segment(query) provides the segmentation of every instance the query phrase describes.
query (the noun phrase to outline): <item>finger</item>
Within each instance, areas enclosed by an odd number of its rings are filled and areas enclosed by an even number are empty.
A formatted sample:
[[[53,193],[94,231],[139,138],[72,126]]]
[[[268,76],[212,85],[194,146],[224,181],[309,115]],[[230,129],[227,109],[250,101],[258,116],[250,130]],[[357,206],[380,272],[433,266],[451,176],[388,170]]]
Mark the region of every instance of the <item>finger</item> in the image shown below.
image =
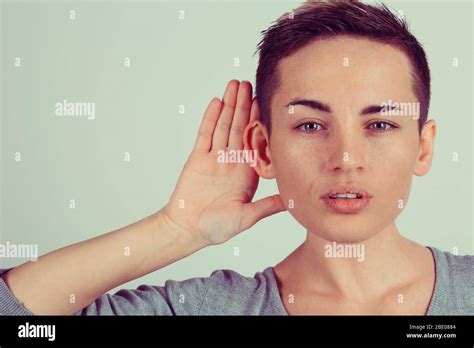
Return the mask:
[[[219,98],[214,97],[210,102],[207,107],[199,129],[197,138],[194,147],[194,151],[209,152],[212,144],[212,138],[213,134],[219,115],[221,107],[221,102]]]
[[[231,126],[228,145],[230,149],[243,149],[243,140],[242,138],[243,132],[249,121],[252,102],[252,86],[250,82],[246,81],[242,81],[239,88],[237,98],[236,107]]]
[[[242,231],[247,229],[253,226],[257,222],[262,219],[269,216],[280,212],[286,210],[286,208],[282,202],[279,194],[277,194],[272,196],[266,197],[255,202],[244,204],[242,214],[243,214],[241,226]]]
[[[221,107],[221,112],[214,131],[212,142],[212,149],[218,150],[223,149],[228,146],[228,140],[236,103],[236,99],[239,87],[240,82],[236,80],[232,80],[228,83],[223,99],[223,103]]]

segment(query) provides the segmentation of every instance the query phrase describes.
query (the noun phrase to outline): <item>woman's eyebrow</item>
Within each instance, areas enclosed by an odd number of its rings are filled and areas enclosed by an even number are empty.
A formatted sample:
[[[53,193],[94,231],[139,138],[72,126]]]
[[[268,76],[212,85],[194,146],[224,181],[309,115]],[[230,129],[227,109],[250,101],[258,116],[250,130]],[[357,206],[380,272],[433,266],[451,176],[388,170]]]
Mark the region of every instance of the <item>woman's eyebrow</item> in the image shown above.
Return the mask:
[[[296,98],[286,105],[284,106],[288,108],[290,106],[300,105],[308,107],[312,109],[330,113],[331,111],[330,107],[326,104],[320,101],[312,99],[306,99]]]
[[[323,102],[317,100],[311,99],[300,98],[296,98],[286,105],[284,106],[287,108],[291,106],[300,105],[308,107],[315,110],[331,113],[331,109],[330,106]],[[371,105],[366,107],[361,110],[360,115],[362,116],[379,113],[383,111],[389,111],[398,108],[394,105]]]
[[[366,107],[361,111],[360,115],[366,115],[379,113],[383,111],[386,112],[396,109],[398,109],[399,108],[395,105],[373,105]]]

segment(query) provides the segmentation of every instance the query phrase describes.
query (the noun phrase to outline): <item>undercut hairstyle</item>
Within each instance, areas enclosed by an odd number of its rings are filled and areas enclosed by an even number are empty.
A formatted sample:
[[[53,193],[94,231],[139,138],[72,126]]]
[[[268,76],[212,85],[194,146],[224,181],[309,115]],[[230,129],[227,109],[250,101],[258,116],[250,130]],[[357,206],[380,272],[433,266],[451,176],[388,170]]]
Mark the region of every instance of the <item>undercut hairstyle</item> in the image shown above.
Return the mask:
[[[291,12],[286,13],[279,18],[267,29],[261,32],[263,37],[259,43],[254,54],[259,53],[259,58],[256,76],[256,98],[260,108],[261,120],[271,135],[271,107],[272,99],[280,87],[279,62],[284,58],[290,56],[300,49],[316,40],[331,38],[342,35],[368,39],[393,46],[405,53],[411,64],[412,89],[420,104],[418,124],[420,133],[427,118],[431,94],[430,89],[430,72],[425,52],[422,46],[410,32],[406,21],[400,16],[396,15],[384,4],[375,6],[362,3],[356,0],[339,0],[317,1],[312,0],[305,3]]]

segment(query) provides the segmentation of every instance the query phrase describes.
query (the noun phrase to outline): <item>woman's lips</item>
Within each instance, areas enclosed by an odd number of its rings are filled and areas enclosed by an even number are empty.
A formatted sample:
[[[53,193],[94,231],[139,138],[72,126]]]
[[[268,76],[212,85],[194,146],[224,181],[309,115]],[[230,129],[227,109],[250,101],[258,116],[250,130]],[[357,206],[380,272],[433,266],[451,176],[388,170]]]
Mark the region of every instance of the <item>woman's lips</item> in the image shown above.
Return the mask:
[[[359,212],[365,208],[368,204],[371,198],[368,197],[361,198],[355,198],[351,199],[343,198],[324,198],[323,200],[326,205],[333,210],[338,213],[350,214],[354,214]]]
[[[348,214],[353,214],[358,213],[364,209],[369,203],[372,197],[372,195],[356,184],[351,183],[349,184],[342,184],[334,186],[333,188],[321,196],[321,200],[325,203],[328,208],[337,213]],[[354,196],[357,198],[349,198]]]

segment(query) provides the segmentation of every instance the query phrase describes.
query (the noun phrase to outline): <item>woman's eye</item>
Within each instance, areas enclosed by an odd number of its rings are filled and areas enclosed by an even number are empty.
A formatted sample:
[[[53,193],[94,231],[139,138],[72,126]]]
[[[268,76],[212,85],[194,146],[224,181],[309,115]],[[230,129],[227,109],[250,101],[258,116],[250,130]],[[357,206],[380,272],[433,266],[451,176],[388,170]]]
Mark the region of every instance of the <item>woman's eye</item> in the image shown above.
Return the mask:
[[[318,131],[323,127],[319,124],[314,122],[306,122],[296,127],[304,132],[310,133]]]
[[[384,131],[388,130],[392,128],[396,128],[393,124],[383,121],[376,121],[369,125],[369,129],[371,129],[377,131]]]

